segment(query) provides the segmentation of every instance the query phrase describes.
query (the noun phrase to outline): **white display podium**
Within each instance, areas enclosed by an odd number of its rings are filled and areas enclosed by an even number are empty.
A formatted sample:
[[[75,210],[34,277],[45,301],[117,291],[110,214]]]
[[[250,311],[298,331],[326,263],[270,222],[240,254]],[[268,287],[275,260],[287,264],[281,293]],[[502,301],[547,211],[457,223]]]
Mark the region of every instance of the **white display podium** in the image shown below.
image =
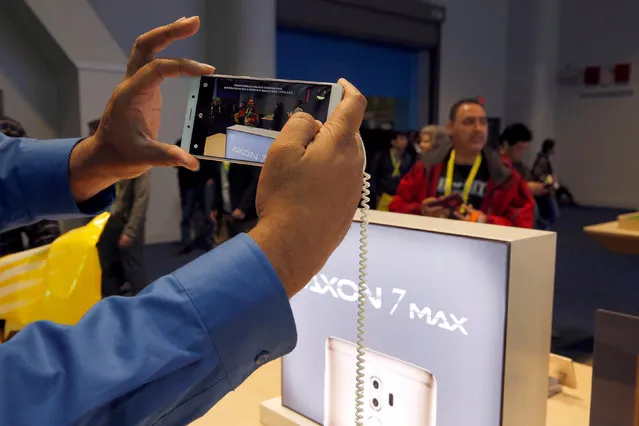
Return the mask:
[[[431,411],[429,421],[438,425],[473,424],[477,426],[537,426],[546,424],[547,393],[556,245],[556,234],[547,232],[373,211],[369,215],[369,305],[365,342],[367,349],[397,363],[408,365],[430,375]],[[321,272],[292,302],[298,333],[298,347],[282,361],[282,398],[265,401],[260,408],[260,421],[267,426],[314,425],[326,423],[355,424],[334,411],[352,412],[353,406],[339,402],[354,399],[354,375],[346,374],[337,381],[330,378],[333,359],[326,342],[336,339],[353,343],[355,335],[356,301],[353,297],[358,271],[359,224],[357,218],[344,241]],[[402,390],[393,386],[393,372],[374,370],[386,382],[388,395],[377,396],[379,384],[373,384],[365,392],[368,419],[381,419],[388,424],[401,409]],[[376,380],[367,376],[367,386]],[[336,404],[334,392],[340,393]]]

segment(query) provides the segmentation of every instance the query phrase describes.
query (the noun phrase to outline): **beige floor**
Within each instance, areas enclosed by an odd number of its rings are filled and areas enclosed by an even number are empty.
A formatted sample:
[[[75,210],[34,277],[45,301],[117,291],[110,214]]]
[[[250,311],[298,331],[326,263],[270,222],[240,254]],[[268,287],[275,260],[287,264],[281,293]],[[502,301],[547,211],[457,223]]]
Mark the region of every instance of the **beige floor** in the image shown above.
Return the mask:
[[[191,424],[191,426],[260,426],[259,415],[259,406],[261,402],[279,396],[281,392],[281,360],[276,360],[259,369],[252,375],[234,392],[228,395],[203,417]]]

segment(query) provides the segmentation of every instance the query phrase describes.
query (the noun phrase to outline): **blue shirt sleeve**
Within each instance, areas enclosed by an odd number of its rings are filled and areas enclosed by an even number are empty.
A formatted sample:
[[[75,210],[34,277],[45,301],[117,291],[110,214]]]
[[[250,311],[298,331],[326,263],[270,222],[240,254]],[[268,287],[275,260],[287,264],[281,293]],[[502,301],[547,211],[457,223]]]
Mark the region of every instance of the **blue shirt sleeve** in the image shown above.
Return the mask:
[[[132,298],[110,297],[96,304],[77,325],[71,327],[42,322],[29,325],[8,342],[0,346],[0,425],[185,425],[204,414],[227,393],[235,388],[260,366],[291,351],[296,344],[297,336],[291,308],[283,286],[264,254],[249,236],[241,235],[175,272],[158,280],[137,296]]]
[[[45,219],[57,220],[84,215],[92,215],[104,211],[115,199],[115,187],[109,188],[84,203],[79,204],[73,199],[69,182],[69,159],[73,148],[80,141],[76,139],[42,140],[22,138],[9,138],[0,133],[0,231]]]

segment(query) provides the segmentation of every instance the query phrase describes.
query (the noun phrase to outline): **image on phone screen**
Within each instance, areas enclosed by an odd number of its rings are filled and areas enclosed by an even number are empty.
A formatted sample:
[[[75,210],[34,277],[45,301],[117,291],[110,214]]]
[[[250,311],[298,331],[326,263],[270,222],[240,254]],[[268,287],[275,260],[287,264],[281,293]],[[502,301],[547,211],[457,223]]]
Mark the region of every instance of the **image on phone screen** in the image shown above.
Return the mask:
[[[297,112],[305,112],[324,123],[341,99],[342,89],[338,84],[249,78],[217,75],[193,78],[182,139],[182,148],[200,158],[259,165],[263,164],[270,146],[290,117]]]

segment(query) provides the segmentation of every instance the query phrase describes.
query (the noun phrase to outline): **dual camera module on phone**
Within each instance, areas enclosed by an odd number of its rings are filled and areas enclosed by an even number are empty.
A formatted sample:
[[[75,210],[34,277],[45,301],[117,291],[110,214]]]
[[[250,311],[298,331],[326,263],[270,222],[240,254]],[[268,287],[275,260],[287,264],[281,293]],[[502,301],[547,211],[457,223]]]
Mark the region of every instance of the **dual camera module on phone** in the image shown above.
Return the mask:
[[[377,377],[373,376],[370,380],[371,387],[370,392],[370,404],[372,408],[376,411],[381,411],[383,407],[384,402],[386,401],[391,408],[394,404],[394,395],[388,392],[387,399],[383,393],[383,385],[381,380]]]

